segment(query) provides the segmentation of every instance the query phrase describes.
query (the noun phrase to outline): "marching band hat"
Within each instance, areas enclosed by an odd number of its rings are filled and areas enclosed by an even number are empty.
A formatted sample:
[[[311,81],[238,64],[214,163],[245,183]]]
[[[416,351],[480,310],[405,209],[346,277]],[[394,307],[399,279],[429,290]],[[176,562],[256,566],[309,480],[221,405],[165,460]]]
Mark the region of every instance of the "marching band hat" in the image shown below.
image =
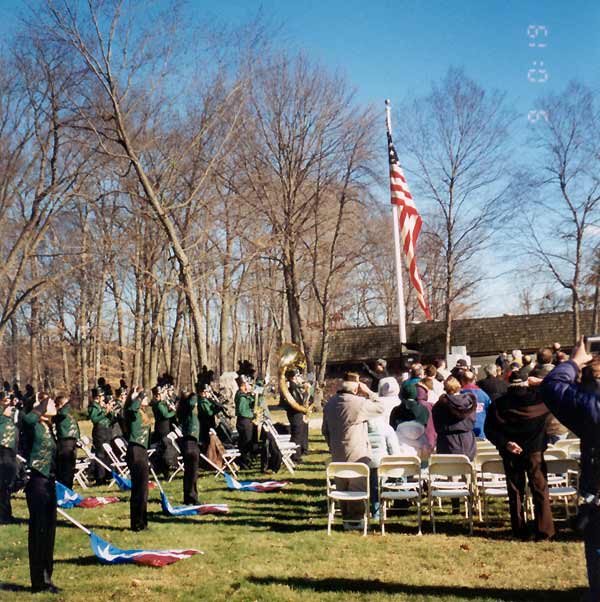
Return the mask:
[[[211,389],[210,384],[205,382],[202,382],[197,384],[197,391],[198,393],[202,393],[206,391],[210,391]],[[242,380],[241,379],[242,377],[241,376],[239,380],[241,385]]]
[[[240,374],[237,379],[238,386],[244,383],[248,384],[252,384],[252,380],[248,375],[244,374]]]
[[[387,367],[387,361],[384,359],[377,359],[376,363],[377,365],[381,365],[384,369]]]

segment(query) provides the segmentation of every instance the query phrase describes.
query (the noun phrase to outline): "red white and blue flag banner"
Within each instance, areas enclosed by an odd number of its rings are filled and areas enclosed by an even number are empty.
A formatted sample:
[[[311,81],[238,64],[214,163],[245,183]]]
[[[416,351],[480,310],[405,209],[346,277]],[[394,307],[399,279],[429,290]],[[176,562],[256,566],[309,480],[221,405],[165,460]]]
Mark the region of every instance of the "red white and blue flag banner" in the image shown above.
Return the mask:
[[[422,224],[422,219],[416,207],[398,158],[390,132],[387,133],[389,157],[391,202],[398,207],[399,229],[406,264],[411,282],[416,292],[418,303],[428,320],[433,319],[425,299],[423,287],[416,262],[416,247]]]
[[[278,490],[289,484],[288,482],[276,481],[265,481],[261,482],[255,481],[238,481],[228,473],[224,471],[224,477],[228,488],[232,490],[244,491],[265,492]]]
[[[121,491],[131,491],[132,487],[131,479],[124,477],[120,476],[120,475],[113,471],[111,471],[111,475],[117,485]],[[148,484],[148,489],[154,489],[156,485],[151,480]]]
[[[161,505],[164,514],[172,516],[187,516],[194,515],[217,514],[225,514],[229,512],[229,508],[227,504],[206,504],[186,506],[172,506],[164,492],[161,492]]]
[[[71,508],[76,507],[91,508],[113,503],[120,502],[119,498],[115,497],[89,497],[83,498],[77,493],[56,480],[55,487],[56,485],[57,506],[61,508]]]
[[[105,564],[122,564],[131,563],[155,567],[160,567],[171,564],[180,560],[189,558],[194,555],[202,552],[193,549],[187,550],[123,550],[118,548],[107,542],[91,531],[90,536],[91,548],[100,561]]]

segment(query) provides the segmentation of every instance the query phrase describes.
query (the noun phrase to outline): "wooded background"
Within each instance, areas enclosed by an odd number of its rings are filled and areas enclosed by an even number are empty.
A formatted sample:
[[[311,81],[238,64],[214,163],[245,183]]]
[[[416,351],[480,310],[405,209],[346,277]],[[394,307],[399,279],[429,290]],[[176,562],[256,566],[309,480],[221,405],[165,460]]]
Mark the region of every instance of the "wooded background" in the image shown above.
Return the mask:
[[[259,18],[236,29],[217,24],[193,25],[177,2],[153,5],[149,2],[43,0],[35,4],[0,55],[0,237],[2,298],[0,310],[1,377],[12,382],[69,391],[81,400],[99,376],[150,387],[164,370],[173,374],[178,385],[190,385],[203,364],[219,372],[235,369],[239,359],[251,359],[260,374],[275,373],[278,345],[289,339],[304,348],[310,370],[324,380],[329,332],[343,327],[396,322],[395,283],[383,106],[362,106],[348,80],[305,55],[282,51],[277,34]],[[579,310],[598,306],[599,123],[596,94],[581,83],[571,82],[561,94],[543,98],[549,117],[529,126],[530,155],[518,154],[517,115],[501,91],[486,90],[459,68],[451,68],[426,96],[404,98],[395,121],[395,144],[425,224],[417,252],[433,317],[446,323],[446,349],[452,342],[452,319],[477,312],[480,292],[502,273],[515,270],[515,292],[525,313],[570,307],[574,334],[579,332]],[[408,320],[423,319],[410,288],[406,286]]]

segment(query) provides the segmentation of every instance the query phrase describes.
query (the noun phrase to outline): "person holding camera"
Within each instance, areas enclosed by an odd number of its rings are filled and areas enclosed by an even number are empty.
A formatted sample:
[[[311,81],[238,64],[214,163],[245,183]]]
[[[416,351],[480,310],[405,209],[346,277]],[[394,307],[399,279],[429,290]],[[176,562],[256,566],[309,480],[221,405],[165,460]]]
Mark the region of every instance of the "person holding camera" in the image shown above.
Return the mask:
[[[600,601],[600,357],[589,355],[582,337],[573,349],[570,359],[560,363],[541,382],[540,391],[546,405],[555,417],[581,439],[581,461],[580,494],[585,501],[578,516],[579,527],[583,530],[588,577],[590,589],[588,598],[590,602]],[[580,369],[583,369],[582,383],[577,383]]]

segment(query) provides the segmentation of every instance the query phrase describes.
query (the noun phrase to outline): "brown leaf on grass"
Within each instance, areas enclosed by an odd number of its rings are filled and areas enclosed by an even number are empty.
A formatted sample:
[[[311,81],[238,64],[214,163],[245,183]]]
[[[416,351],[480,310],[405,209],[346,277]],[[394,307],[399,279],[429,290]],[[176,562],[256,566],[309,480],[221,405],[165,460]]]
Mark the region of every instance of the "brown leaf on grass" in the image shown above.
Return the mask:
[[[484,580],[488,580],[490,578],[490,574],[484,573],[483,573],[479,575],[479,578]]]
[[[131,585],[133,586],[131,587],[138,587],[142,585],[142,581],[139,579],[132,579]]]
[[[470,547],[468,544],[461,544],[460,547],[461,550],[466,551],[470,551],[471,548]]]

